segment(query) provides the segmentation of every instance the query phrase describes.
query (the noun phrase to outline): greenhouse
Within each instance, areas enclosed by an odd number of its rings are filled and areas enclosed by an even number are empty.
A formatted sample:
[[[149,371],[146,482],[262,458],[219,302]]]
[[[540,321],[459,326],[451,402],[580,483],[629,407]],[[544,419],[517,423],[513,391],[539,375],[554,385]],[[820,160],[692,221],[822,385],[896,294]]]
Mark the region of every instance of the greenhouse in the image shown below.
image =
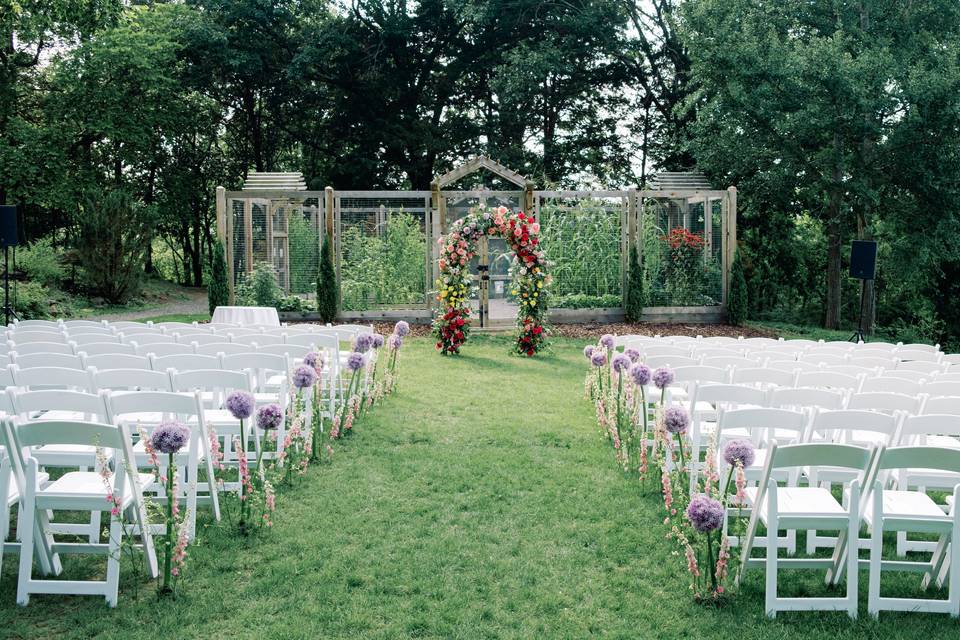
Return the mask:
[[[320,246],[326,234],[332,237],[343,318],[403,318],[428,322],[435,302],[434,284],[439,274],[437,239],[446,234],[452,223],[478,206],[503,207],[534,216],[541,224],[541,243],[552,272],[551,321],[622,320],[631,248],[636,248],[647,297],[644,312],[645,320],[715,322],[722,319],[736,236],[736,188],[714,189],[701,173],[661,173],[652,178],[646,188],[611,190],[537,190],[531,180],[482,155],[436,178],[428,191],[307,190],[301,174],[251,173],[240,191],[217,190],[217,230],[225,245],[233,293],[245,284],[258,265],[269,264],[283,293],[309,300],[315,295]],[[472,307],[479,326],[499,326],[511,323],[517,309],[509,288],[511,252],[502,238],[482,238],[470,270],[479,276]]]

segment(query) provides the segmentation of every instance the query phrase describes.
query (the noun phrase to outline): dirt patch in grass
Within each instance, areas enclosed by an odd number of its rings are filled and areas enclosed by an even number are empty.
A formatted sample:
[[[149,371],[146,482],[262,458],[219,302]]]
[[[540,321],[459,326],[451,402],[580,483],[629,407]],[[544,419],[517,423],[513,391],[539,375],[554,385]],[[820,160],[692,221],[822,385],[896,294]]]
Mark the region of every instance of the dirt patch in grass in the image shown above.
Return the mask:
[[[560,324],[551,326],[551,336],[589,339],[607,333],[618,335],[635,335],[660,336],[676,335],[714,337],[714,336],[745,337],[776,337],[775,333],[771,331],[748,326],[736,326],[717,324],[677,324],[655,323],[617,323],[613,324],[591,323],[583,324]]]

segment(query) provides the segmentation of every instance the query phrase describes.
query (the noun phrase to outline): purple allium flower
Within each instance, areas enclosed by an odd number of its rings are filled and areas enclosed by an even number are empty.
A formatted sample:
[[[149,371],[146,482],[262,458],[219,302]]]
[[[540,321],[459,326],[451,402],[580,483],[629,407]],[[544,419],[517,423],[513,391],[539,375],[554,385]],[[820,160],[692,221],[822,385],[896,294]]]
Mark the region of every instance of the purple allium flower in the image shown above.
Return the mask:
[[[183,423],[176,421],[167,421],[162,423],[154,429],[150,437],[150,441],[154,450],[166,454],[172,454],[176,453],[189,441],[190,431]]]
[[[247,419],[253,414],[255,403],[255,399],[250,393],[243,391],[234,391],[226,398],[226,407],[233,416],[238,419]]]
[[[404,337],[410,333],[410,327],[408,322],[401,320],[396,323],[394,331],[400,338]]]
[[[378,333],[374,333],[372,337],[372,341],[371,345],[373,349],[378,349],[384,346],[385,341],[384,336]]]
[[[364,359],[362,354],[356,351],[349,354],[347,361],[347,365],[350,370],[354,372],[358,370],[362,367],[364,363]]]
[[[295,388],[302,389],[313,386],[318,378],[314,368],[306,365],[300,365],[294,372],[292,376],[292,382]]]
[[[324,365],[324,356],[322,352],[309,352],[304,357],[303,361],[304,365],[311,367],[318,371],[322,370]]]
[[[597,350],[592,354],[591,359],[591,364],[595,367],[599,368],[607,364],[607,358],[606,354],[601,351]]]
[[[402,346],[403,341],[401,336],[395,333],[389,336],[387,340],[387,345],[389,350],[394,351],[399,350]]]
[[[595,345],[588,345],[584,348],[583,352],[584,356],[588,359],[590,359],[595,349]]]
[[[608,349],[612,349],[614,345],[614,336],[611,334],[604,334],[600,339],[600,344]]]
[[[645,386],[650,383],[651,375],[651,370],[645,365],[641,363],[637,363],[632,366],[629,372],[634,382],[638,386]]]
[[[755,448],[752,442],[748,440],[739,439],[728,442],[724,448],[723,453],[724,460],[730,465],[733,466],[739,462],[745,468],[751,466],[755,459]]]
[[[664,424],[667,431],[674,434],[683,433],[689,427],[690,419],[686,410],[682,406],[675,405],[667,408],[664,414]]]
[[[674,374],[672,370],[666,367],[660,367],[653,371],[652,379],[656,387],[660,389],[663,389],[671,384],[674,380]]]
[[[354,351],[360,353],[365,353],[371,348],[373,341],[373,334],[369,333],[362,333],[357,336],[354,343]]]
[[[630,359],[634,363],[638,362],[640,358],[640,354],[639,351],[633,348],[627,348],[624,352]]]
[[[264,431],[278,428],[283,419],[283,414],[279,405],[275,404],[268,404],[257,409],[257,426]]]
[[[687,516],[692,526],[698,531],[702,533],[710,532],[718,529],[722,527],[724,516],[724,509],[722,504],[718,501],[704,494],[698,494],[691,499],[686,511]]]
[[[624,354],[618,354],[613,357],[611,364],[612,364],[613,369],[619,373],[626,371],[630,366],[630,361],[629,357]]]

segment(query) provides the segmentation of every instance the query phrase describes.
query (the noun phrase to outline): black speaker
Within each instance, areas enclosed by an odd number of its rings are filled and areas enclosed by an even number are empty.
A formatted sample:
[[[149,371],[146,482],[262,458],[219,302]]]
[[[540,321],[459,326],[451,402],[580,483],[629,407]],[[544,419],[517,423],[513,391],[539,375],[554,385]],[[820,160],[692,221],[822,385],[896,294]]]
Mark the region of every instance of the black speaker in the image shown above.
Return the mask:
[[[4,205],[0,205],[0,248],[4,248],[18,245],[17,213],[16,206]]]
[[[871,280],[875,279],[877,248],[877,243],[873,241],[856,240],[852,242],[850,265],[850,277],[865,280]]]

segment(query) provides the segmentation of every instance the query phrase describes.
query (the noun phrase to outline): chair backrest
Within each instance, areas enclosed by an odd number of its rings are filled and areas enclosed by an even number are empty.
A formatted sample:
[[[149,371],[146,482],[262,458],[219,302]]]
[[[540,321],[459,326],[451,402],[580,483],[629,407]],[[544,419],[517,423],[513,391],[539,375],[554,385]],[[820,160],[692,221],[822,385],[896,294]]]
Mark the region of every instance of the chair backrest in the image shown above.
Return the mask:
[[[744,338],[739,341],[746,346],[754,347],[759,346],[765,347],[783,345],[788,342],[782,339],[763,337],[750,337],[748,338]]]
[[[91,343],[77,347],[78,356],[82,354],[88,356],[106,354],[128,354],[132,355],[136,352],[134,345],[127,343]]]
[[[832,353],[814,352],[805,352],[799,356],[798,360],[802,362],[808,362],[818,364],[822,366],[833,367],[840,366],[848,363],[845,355]]]
[[[234,326],[223,330],[222,333],[235,337],[258,335],[262,335],[262,330],[260,329],[238,327]]]
[[[213,394],[212,406],[221,407],[230,393],[236,390],[240,390],[249,392],[253,390],[250,376],[245,372],[217,369],[213,370],[179,371],[171,373],[171,382],[175,392],[194,391],[205,391]]]
[[[288,333],[283,335],[282,341],[288,344],[300,345],[310,347],[314,347],[317,341],[318,335],[314,333],[298,333],[290,334]]]
[[[24,345],[30,343],[60,343],[65,344],[68,340],[66,334],[62,331],[13,331],[8,333],[9,339],[17,345]]]
[[[730,369],[714,367],[708,367],[700,365],[684,366],[673,368],[676,384],[685,386],[692,384],[714,383],[723,384],[730,383]]]
[[[943,436],[960,437],[960,414],[926,414],[917,416],[909,416],[904,419],[900,431],[900,442],[907,444],[926,444],[926,436]]]
[[[21,368],[50,367],[85,369],[83,359],[78,355],[54,353],[38,353],[22,355],[18,353],[13,359],[14,363]]]
[[[737,368],[733,370],[732,384],[753,384],[763,386],[769,386],[790,387],[794,386],[797,375],[795,372],[790,372],[767,368],[754,367],[750,368]]]
[[[724,368],[728,367],[733,368],[753,368],[757,367],[761,364],[762,360],[758,360],[737,356],[716,356],[703,358],[701,362],[704,366],[708,366]]]
[[[264,388],[270,375],[280,374],[286,376],[290,369],[289,359],[283,355],[256,352],[240,354],[224,355],[222,359],[222,368],[233,371],[249,371],[255,378],[258,390]]]
[[[120,393],[111,393],[106,395],[106,405],[108,409],[111,421],[116,423],[123,422],[126,416],[147,413],[157,413],[162,415],[164,420],[174,417],[188,423],[193,419],[204,420],[204,414],[199,392],[193,389],[185,389],[193,393],[180,393],[168,391],[145,390]]]
[[[11,371],[15,386],[24,389],[60,388],[89,392],[95,391],[92,385],[92,379],[88,371],[74,368],[50,367],[21,368],[14,364]]]
[[[821,410],[816,412],[812,424],[812,431],[825,434],[830,433],[835,434],[841,442],[848,442],[854,432],[869,432],[881,435],[888,444],[896,441],[899,435],[900,417],[869,410],[843,409],[841,410]]]
[[[166,333],[173,333],[180,330],[196,329],[199,325],[195,323],[190,323],[174,321],[165,321],[161,322],[158,322],[153,325],[162,329]]]
[[[157,371],[165,371],[173,369],[179,372],[194,370],[206,370],[221,369],[221,363],[220,358],[216,356],[193,354],[173,354],[175,355],[157,356],[150,356],[152,368]]]
[[[712,404],[737,406],[743,405],[766,406],[767,392],[751,386],[728,384],[712,384],[696,384],[692,398],[694,402],[707,402]]]
[[[114,321],[109,323],[110,327],[119,332],[127,332],[132,334],[153,329],[152,323],[148,323],[133,321]]]
[[[103,335],[112,337],[117,335],[116,329],[107,325],[100,325],[102,326],[82,327],[63,327],[63,331],[71,341],[75,337],[82,336]]]
[[[960,449],[926,446],[905,445],[886,448],[881,451],[876,464],[878,471],[885,471],[893,469],[921,469],[929,471],[942,471],[956,473],[960,473]]]
[[[953,353],[951,354],[944,354],[941,360],[941,362],[949,365],[960,364],[960,353]]]
[[[807,414],[798,411],[780,408],[758,407],[736,409],[722,409],[718,415],[718,439],[723,439],[725,430],[740,429],[748,431],[755,442],[773,440],[776,433],[777,438],[782,437],[781,433],[785,431],[793,433],[792,441],[800,441],[804,436],[809,419]]]
[[[902,348],[897,350],[896,357],[903,361],[938,362],[939,362],[942,355],[939,351],[928,350],[912,348]]]
[[[61,323],[63,327],[68,329],[89,328],[99,328],[109,326],[106,321],[86,320],[66,320]]]
[[[40,330],[59,331],[63,325],[60,321],[44,320],[23,320],[17,321],[15,320],[8,328],[15,331],[18,330]]]
[[[743,345],[745,341],[735,337],[729,336],[709,336],[707,337],[699,337],[700,341],[701,342],[706,345],[721,345],[739,348]]]
[[[674,368],[700,365],[701,361],[697,358],[677,355],[663,355],[659,356],[644,356],[640,360],[651,369],[655,369],[661,367],[667,367]]]
[[[873,342],[869,343],[859,343],[854,347],[853,354],[888,354],[892,355],[895,350],[899,348],[898,345],[887,342]]]
[[[74,347],[68,343],[40,342],[31,342],[22,344],[9,344],[10,351],[15,353],[19,356],[38,354],[54,354],[75,355]]]
[[[643,359],[662,356],[674,356],[691,357],[691,348],[686,345],[679,346],[664,344],[647,346],[642,353]]]
[[[797,382],[797,387],[807,387],[831,389],[841,389],[849,391],[858,391],[862,383],[861,378],[853,375],[826,370],[817,370],[819,371],[801,372],[798,377]]]
[[[940,345],[938,344],[933,345],[921,343],[907,343],[898,345],[898,350],[921,351],[936,352],[940,352]]]
[[[207,344],[198,344],[196,347],[196,353],[202,355],[208,355],[215,356],[219,354],[224,354],[226,355],[240,353],[249,353],[252,348],[250,345],[222,342],[214,342]],[[224,336],[217,336],[222,340]]]
[[[782,343],[768,346],[761,351],[766,354],[766,358],[787,359],[796,359],[800,354],[804,352],[804,348],[788,343]],[[751,351],[755,351],[753,348]]]
[[[145,356],[140,356],[120,353],[122,354],[111,354],[89,355],[84,358],[85,367],[93,367],[99,371],[117,369],[131,369],[152,370],[151,361]]]
[[[771,390],[769,398],[769,406],[779,408],[815,408],[837,410],[844,408],[847,397],[845,392],[837,390],[803,387],[805,388],[778,388]]]
[[[911,395],[917,395],[923,392],[924,386],[920,381],[908,381],[901,378],[880,376],[882,377],[871,377],[864,380],[859,392],[890,392]]]
[[[798,371],[802,372],[815,371],[822,371],[819,365],[815,363],[803,362],[795,360],[769,360],[764,365],[766,368],[789,372],[793,372]]]
[[[859,365],[842,364],[840,365],[824,366],[825,369],[831,372],[845,374],[851,376],[869,377],[874,376],[878,376],[880,373],[880,369],[876,368],[859,366]]]
[[[16,392],[8,390],[11,395],[13,404],[18,414],[25,419],[34,419],[39,412],[58,411],[76,412],[84,414],[85,419],[107,421],[107,409],[103,395],[80,391],[58,389],[54,390],[44,390],[24,391]]]
[[[943,371],[944,365],[936,362],[922,361],[917,360],[915,361],[902,361],[897,363],[896,369],[902,371],[908,371],[915,372],[919,374],[924,374],[928,377]]]
[[[854,354],[849,357],[848,364],[858,366],[873,368],[880,368],[885,370],[895,368],[898,361],[892,357],[887,358],[875,356]]]
[[[178,334],[178,342],[193,344],[195,349],[201,345],[225,343],[227,337],[221,334],[209,333],[192,333],[188,335]]]
[[[314,350],[310,347],[301,345],[281,343],[279,344],[273,344],[257,345],[256,352],[272,354],[285,355],[292,359],[301,359],[306,355]]]
[[[925,401],[921,413],[924,414],[947,414],[960,415],[960,395],[954,396],[944,396],[928,397]]]
[[[123,341],[132,343],[138,346],[144,346],[158,344],[171,344],[176,342],[175,337],[171,335],[167,335],[157,332],[151,332],[153,333],[121,334]]]
[[[230,341],[235,344],[245,345],[249,347],[253,347],[262,343],[271,342],[277,339],[261,333],[249,334],[235,334],[231,332],[229,335]]]
[[[137,355],[146,356],[156,356],[189,355],[194,353],[194,344],[166,343],[156,343],[158,344],[137,345],[135,350]]]
[[[154,371],[149,369],[137,368],[128,369],[114,368],[101,371],[97,370],[92,370],[93,383],[95,388],[101,390],[141,390],[172,391],[172,387],[169,372]]]
[[[772,470],[802,467],[823,467],[840,468],[859,471],[862,476],[866,476],[874,454],[874,449],[854,445],[830,443],[807,443],[780,445],[775,442],[769,446],[766,465],[760,485],[762,491],[767,486]]]
[[[922,400],[921,398],[893,392],[859,392],[851,395],[847,405],[848,409],[863,409],[891,413],[897,411],[901,411],[914,414],[919,412]]]
[[[692,352],[692,357],[697,358],[728,357],[732,357],[737,358],[744,357],[744,349],[739,350],[721,347],[695,347]]]

